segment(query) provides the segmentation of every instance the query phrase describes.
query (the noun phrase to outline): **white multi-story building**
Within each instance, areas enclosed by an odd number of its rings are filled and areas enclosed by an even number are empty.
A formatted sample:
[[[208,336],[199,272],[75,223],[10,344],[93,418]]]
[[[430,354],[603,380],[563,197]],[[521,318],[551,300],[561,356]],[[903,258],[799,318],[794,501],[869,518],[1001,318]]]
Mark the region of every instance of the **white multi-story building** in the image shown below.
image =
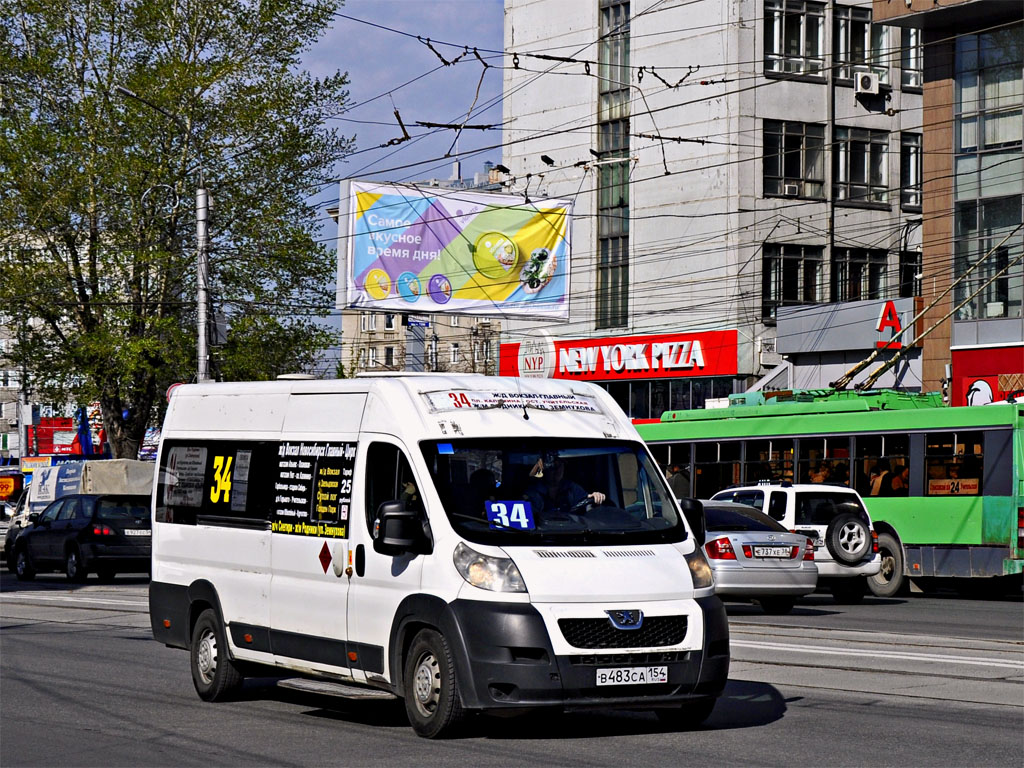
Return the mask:
[[[932,265],[921,263],[922,66],[919,31],[874,24],[869,0],[720,0],[505,0],[505,150],[503,156],[513,191],[531,175],[531,193],[575,200],[570,321],[564,324],[506,320],[501,371],[516,374],[525,355],[539,354],[549,375],[603,382],[635,418],[656,417],[665,409],[700,407],[706,400],[744,391],[764,377],[772,387],[825,387],[908,324]],[[932,390],[922,381],[920,349],[913,349],[877,385]]]

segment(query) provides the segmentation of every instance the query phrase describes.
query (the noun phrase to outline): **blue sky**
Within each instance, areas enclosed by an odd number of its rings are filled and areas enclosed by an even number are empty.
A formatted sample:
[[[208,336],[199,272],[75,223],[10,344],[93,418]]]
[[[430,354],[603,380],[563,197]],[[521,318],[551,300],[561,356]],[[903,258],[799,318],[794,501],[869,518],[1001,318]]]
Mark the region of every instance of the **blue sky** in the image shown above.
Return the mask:
[[[351,102],[356,106],[338,122],[344,134],[357,136],[357,150],[362,150],[337,169],[339,176],[395,181],[450,177],[452,159],[443,159],[456,134],[451,130],[435,130],[433,135],[382,149],[374,148],[402,135],[393,113],[397,107],[410,134],[414,137],[430,132],[414,122],[457,123],[465,119],[484,69],[472,52],[473,47],[495,51],[502,49],[503,0],[348,0],[338,13],[408,33],[409,37],[344,18],[336,18],[332,27],[303,58],[303,65],[316,76],[340,70],[349,72]],[[476,105],[494,104],[488,109],[472,116],[470,124],[498,124],[501,120],[501,69],[494,67],[485,71]],[[457,149],[463,153],[483,146],[500,144],[500,131],[463,131]],[[481,170],[485,160],[500,162],[499,148],[464,160],[461,173],[465,177]],[[471,52],[456,64],[446,67],[427,46],[415,39],[416,35],[430,40],[439,53],[450,61],[463,52],[462,46],[469,46]],[[500,64],[500,58],[480,52],[487,63]],[[434,161],[401,170],[388,170],[428,160]],[[402,84],[426,75],[408,86]],[[460,45],[457,49],[441,42]]]

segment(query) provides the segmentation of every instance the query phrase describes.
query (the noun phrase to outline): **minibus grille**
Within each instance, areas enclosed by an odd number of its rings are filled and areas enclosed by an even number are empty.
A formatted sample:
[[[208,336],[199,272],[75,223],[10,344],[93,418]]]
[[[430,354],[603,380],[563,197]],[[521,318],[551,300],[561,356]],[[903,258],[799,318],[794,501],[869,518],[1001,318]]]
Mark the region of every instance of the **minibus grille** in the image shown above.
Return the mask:
[[[567,642],[574,647],[588,649],[652,647],[668,646],[680,644],[685,637],[687,629],[687,616],[650,616],[644,618],[642,626],[636,629],[617,629],[608,618],[560,619],[558,625]]]
[[[656,552],[649,549],[639,549],[637,550],[602,550],[602,554],[607,557],[616,558],[635,558],[656,557]]]

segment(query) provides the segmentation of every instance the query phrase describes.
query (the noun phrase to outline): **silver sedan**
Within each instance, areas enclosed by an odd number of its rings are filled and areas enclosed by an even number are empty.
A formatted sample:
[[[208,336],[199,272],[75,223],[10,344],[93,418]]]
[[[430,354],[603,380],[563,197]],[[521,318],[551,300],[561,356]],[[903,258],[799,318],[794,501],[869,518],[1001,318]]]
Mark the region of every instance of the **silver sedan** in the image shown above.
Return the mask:
[[[816,589],[818,572],[814,562],[814,544],[804,535],[791,533],[776,521],[747,505],[716,501],[703,501],[707,530],[704,550],[714,574],[716,595],[756,599],[767,614],[783,614],[791,611],[797,597],[811,593]]]

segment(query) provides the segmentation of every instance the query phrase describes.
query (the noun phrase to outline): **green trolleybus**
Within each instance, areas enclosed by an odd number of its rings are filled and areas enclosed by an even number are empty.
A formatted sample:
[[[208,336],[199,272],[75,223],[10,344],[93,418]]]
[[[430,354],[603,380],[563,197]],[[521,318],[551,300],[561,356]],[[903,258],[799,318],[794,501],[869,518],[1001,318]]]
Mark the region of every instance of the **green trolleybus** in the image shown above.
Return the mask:
[[[705,499],[730,485],[762,482],[837,483],[856,488],[864,498],[877,531],[883,559],[882,572],[867,584],[875,595],[891,597],[905,588],[908,577],[920,585],[937,585],[935,578],[955,578],[955,586],[1019,585],[1024,564],[1024,404],[1004,404],[975,407],[947,407],[938,395],[889,392],[793,392],[764,397],[753,393],[733,396],[728,408],[665,412],[658,421],[638,421],[637,428],[664,466],[678,465],[691,496]],[[996,582],[958,580],[1007,577]]]

